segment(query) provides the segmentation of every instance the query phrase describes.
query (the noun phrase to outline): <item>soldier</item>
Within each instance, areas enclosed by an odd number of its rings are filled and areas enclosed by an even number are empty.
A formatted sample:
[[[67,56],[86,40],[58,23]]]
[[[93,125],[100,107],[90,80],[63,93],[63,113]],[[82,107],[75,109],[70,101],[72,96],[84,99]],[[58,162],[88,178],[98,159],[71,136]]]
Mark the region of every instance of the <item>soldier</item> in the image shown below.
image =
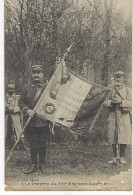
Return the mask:
[[[6,94],[6,98],[5,119],[6,119],[5,124],[5,133],[6,141],[10,141],[13,146],[15,144],[16,140],[20,135],[22,132],[22,127],[20,117],[20,109],[18,103],[19,99],[19,95],[15,94],[15,85],[13,84],[8,84],[8,90]],[[24,135],[22,134],[20,141],[24,149],[27,149],[24,142]],[[19,148],[19,145],[16,146]]]
[[[105,101],[105,106],[108,107],[109,111],[108,116],[108,140],[111,145],[112,143],[113,153],[113,159],[108,162],[109,164],[113,163],[117,163],[118,160],[121,164],[126,164],[125,155],[126,148],[127,144],[131,144],[131,116],[130,118],[131,112],[131,89],[125,85],[125,76],[124,72],[120,71],[117,71],[115,75],[115,84],[109,95],[108,100]],[[120,154],[120,158],[118,158],[118,147],[119,145]]]
[[[47,136],[49,133],[49,122],[39,117],[33,110],[41,94],[46,86],[44,82],[44,78],[43,77],[44,75],[42,71],[42,66],[40,65],[33,65],[31,68],[31,81],[27,84],[24,87],[20,96],[19,104],[22,111],[26,120],[28,117],[32,117],[28,125],[26,130],[27,132],[27,136],[30,142],[30,143],[31,165],[27,166],[26,170],[24,170],[24,173],[28,174],[34,172],[38,170],[38,167],[44,174],[45,168],[44,163],[45,165],[46,149],[46,142]],[[37,157],[39,154],[39,168],[38,165],[38,161]]]

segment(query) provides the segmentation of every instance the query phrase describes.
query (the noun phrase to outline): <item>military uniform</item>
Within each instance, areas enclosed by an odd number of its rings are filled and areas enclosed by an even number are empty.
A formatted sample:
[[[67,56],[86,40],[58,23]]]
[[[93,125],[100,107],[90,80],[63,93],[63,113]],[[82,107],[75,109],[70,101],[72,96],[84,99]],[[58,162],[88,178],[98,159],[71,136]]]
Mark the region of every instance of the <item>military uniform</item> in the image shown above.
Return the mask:
[[[43,119],[35,113],[33,117],[31,119],[26,129],[28,138],[30,142],[30,148],[31,158],[32,164],[38,165],[37,159],[38,153],[39,155],[39,163],[40,165],[45,163],[46,151],[46,142],[47,136],[49,132],[49,122]],[[29,117],[27,113],[28,113],[28,110],[33,110],[42,92],[45,88],[45,86],[44,82],[35,82],[31,81],[31,82],[25,85],[20,96],[19,105],[24,115],[24,119],[25,123],[26,121]],[[38,96],[37,94],[38,92]]]
[[[130,112],[125,113],[123,112],[123,108],[131,108],[131,90],[129,87],[125,86],[123,86],[122,89],[121,89],[118,91],[121,96],[121,97],[119,96],[115,90],[115,89],[112,90],[109,95],[109,100],[110,100],[115,96],[116,98],[116,96],[120,99],[121,103],[118,108],[114,108],[111,104],[111,102],[108,108],[109,108],[108,119],[108,142],[112,144],[131,144],[131,127]],[[117,134],[119,135],[116,135],[116,124],[117,126]],[[116,120],[117,117],[117,122]],[[105,103],[106,105],[106,102]]]
[[[124,159],[126,147],[127,144],[131,144],[131,108],[132,104],[131,97],[131,89],[127,86],[124,85],[124,83],[121,83],[117,88],[116,83],[113,88],[110,92],[107,99],[104,104],[109,110],[108,115],[108,123],[107,121],[108,127],[108,141],[111,145],[112,143],[114,156],[115,158],[111,161],[108,162],[110,163],[116,161],[117,153],[117,147],[119,144],[120,150],[120,159],[122,163],[126,163],[126,161]],[[118,76],[118,79],[123,77],[124,79],[124,74],[122,71],[118,71],[117,73],[116,71],[116,80]],[[116,103],[115,101],[116,99]]]
[[[6,121],[5,122],[6,125],[5,130],[5,135],[6,139],[8,136],[9,140],[9,141],[14,142],[11,144],[14,144],[16,138],[19,137],[22,132],[22,128],[19,113],[20,115],[20,109],[18,104],[19,98],[20,96],[15,94],[14,90],[15,88],[14,84],[9,84],[8,87],[8,92],[6,94],[6,98],[5,96],[6,101],[5,104],[6,102],[5,113],[6,113],[5,116]]]

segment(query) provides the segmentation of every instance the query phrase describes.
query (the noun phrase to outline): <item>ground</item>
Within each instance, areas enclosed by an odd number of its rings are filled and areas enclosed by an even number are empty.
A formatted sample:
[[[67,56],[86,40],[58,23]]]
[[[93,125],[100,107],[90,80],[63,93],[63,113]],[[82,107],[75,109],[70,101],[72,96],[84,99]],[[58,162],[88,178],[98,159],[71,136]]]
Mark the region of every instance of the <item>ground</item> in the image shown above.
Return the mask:
[[[47,147],[46,170],[45,174],[43,174],[39,171],[28,176],[23,173],[22,170],[23,167],[30,163],[30,155],[29,151],[18,149],[14,150],[12,155],[9,161],[6,166],[5,173],[6,180],[7,190],[31,190],[29,189],[38,190],[67,190],[73,186],[72,190],[111,190],[115,188],[117,190],[131,190],[131,146],[127,147],[126,155],[127,165],[118,164],[117,166],[112,166],[107,163],[112,156],[112,150],[111,146],[106,143],[95,143],[87,144],[78,142],[74,142],[60,145],[56,143],[51,143],[51,145]],[[8,155],[10,150],[10,149],[6,147],[6,159]],[[28,184],[24,183],[28,181]],[[33,184],[37,182],[39,184]]]

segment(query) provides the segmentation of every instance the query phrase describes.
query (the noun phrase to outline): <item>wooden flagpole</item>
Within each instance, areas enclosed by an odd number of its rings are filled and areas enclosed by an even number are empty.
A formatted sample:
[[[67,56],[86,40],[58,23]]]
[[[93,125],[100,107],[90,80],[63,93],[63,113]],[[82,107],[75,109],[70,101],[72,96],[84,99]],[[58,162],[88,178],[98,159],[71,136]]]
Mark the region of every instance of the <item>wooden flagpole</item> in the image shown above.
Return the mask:
[[[16,142],[12,148],[5,162],[5,166],[7,164],[12,154],[14,149],[18,143],[21,137],[24,132],[26,127],[30,121],[32,117],[29,117],[24,127],[23,128],[23,129],[19,137],[18,137]]]
[[[26,127],[30,121],[32,117],[29,117],[25,125],[22,130],[22,132],[18,138],[16,142],[12,148],[5,162],[5,166],[7,164],[12,154],[14,149],[18,143],[21,137],[24,132]],[[68,49],[67,47],[66,53],[64,55],[63,59],[65,59],[69,52],[70,52],[72,45],[73,47],[74,41]],[[38,103],[38,101],[37,103],[33,110],[35,111],[36,107],[37,109]],[[53,123],[52,129],[52,133],[54,128],[55,123]]]

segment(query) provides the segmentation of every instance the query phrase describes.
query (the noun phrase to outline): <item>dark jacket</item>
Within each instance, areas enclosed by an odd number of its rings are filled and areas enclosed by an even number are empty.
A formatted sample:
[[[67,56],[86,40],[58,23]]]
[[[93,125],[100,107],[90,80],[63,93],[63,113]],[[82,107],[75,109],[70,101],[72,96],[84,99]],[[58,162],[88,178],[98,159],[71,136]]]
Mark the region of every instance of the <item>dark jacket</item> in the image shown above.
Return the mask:
[[[19,104],[20,108],[23,113],[24,117],[24,124],[28,118],[27,111],[29,109],[33,110],[37,102],[38,101],[34,99],[34,98],[38,90],[39,89],[43,91],[45,87],[45,84],[43,83],[38,85],[38,86],[33,84],[31,81],[30,83],[26,84],[23,89],[21,94],[20,95]],[[46,126],[50,123],[49,122],[44,120],[45,119],[41,119],[39,116],[35,115],[37,114],[35,113],[34,117],[30,120],[29,125],[30,126],[37,127]]]

